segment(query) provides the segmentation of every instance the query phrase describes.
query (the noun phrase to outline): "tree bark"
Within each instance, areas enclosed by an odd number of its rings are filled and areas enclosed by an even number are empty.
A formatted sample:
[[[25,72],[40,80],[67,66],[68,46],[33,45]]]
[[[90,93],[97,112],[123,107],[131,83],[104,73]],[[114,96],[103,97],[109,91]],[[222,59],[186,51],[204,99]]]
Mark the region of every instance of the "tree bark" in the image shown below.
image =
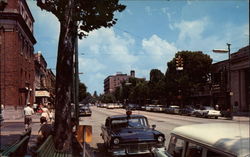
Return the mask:
[[[65,18],[60,21],[60,32],[58,48],[57,64],[56,71],[56,90],[55,113],[55,138],[54,138],[56,149],[67,152],[71,152],[72,148],[72,135],[71,112],[71,92],[73,77],[73,62],[74,46],[75,38],[74,25],[72,15],[73,10],[71,9],[73,4],[71,0],[69,0],[68,4],[65,8]]]

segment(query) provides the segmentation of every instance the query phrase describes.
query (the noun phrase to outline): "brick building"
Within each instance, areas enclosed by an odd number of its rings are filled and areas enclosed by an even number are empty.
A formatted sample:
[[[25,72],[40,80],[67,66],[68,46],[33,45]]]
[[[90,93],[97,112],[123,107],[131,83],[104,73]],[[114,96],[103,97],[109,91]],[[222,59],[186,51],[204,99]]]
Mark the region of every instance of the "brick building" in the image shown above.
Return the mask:
[[[119,73],[118,71],[116,75],[111,75],[107,77],[104,81],[104,92],[106,93],[110,93],[114,92],[116,88],[121,86],[122,82],[128,81],[131,77],[135,78],[135,72],[136,71],[132,70],[130,71],[130,75],[120,73],[120,71]],[[140,79],[145,80],[145,78],[137,78]]]
[[[128,80],[130,76],[126,75],[128,74],[117,73],[116,75],[111,75],[107,77],[104,81],[104,92],[107,93],[111,93],[115,91],[116,87],[118,87],[122,84],[121,83]]]
[[[47,63],[43,56],[41,52],[39,52],[34,55],[35,57],[35,61],[34,59],[35,65],[35,103],[38,104],[49,104],[49,103],[53,104],[55,95],[54,93],[55,91],[55,76],[51,70],[52,69],[47,69]]]
[[[4,106],[7,111],[13,112],[9,118],[16,118],[22,115],[22,110],[25,105],[29,102],[32,104],[34,101],[34,54],[33,56],[34,49],[34,45],[36,41],[33,35],[33,27],[34,19],[31,13],[25,0],[11,0],[5,1],[1,0],[0,13],[0,65],[1,63],[0,69],[1,77],[0,81],[1,95],[1,102]]]

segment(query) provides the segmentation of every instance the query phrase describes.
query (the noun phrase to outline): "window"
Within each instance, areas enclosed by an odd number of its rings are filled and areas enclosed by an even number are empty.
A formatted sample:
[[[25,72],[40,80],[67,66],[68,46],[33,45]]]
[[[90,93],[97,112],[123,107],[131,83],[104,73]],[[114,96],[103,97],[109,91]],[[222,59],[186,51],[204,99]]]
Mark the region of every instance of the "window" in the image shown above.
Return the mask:
[[[23,71],[21,67],[20,74],[20,75],[22,79]]]
[[[139,118],[134,118],[126,119],[128,118],[120,119],[114,119],[111,121],[111,125],[112,129],[128,128],[144,128],[148,127],[148,124],[147,119],[142,117],[143,118],[137,117]]]
[[[181,157],[182,155],[182,153],[184,149],[184,142],[185,144],[184,140],[178,138],[174,136],[172,136],[170,140],[169,147],[168,146],[168,151],[172,156],[177,157]]]
[[[207,150],[207,157],[224,157],[226,155],[220,154],[211,150]]]
[[[202,157],[202,147],[195,144],[189,142],[188,145],[186,155],[186,157]]]

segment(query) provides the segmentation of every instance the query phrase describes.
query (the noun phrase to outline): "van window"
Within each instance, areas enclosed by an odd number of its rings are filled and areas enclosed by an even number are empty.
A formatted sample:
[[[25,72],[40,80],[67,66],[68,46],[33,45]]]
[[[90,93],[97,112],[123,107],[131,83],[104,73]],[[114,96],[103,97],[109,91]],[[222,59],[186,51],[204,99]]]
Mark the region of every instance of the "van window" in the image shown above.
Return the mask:
[[[174,136],[172,136],[170,140],[169,146],[168,149],[169,154],[175,157],[181,157],[182,155],[182,153],[184,149],[184,140],[178,138]]]
[[[202,147],[199,146],[193,143],[190,143],[189,141],[186,154],[186,157],[202,157]]]
[[[207,157],[225,157],[225,155],[220,154],[211,150],[207,150]]]

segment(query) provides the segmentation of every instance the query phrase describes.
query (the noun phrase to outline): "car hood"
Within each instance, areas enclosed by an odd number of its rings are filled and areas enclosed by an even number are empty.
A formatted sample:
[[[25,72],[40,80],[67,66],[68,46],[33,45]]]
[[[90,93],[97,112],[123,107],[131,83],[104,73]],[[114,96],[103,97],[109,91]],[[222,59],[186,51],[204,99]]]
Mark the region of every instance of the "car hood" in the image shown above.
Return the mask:
[[[148,141],[152,141],[156,140],[156,136],[162,134],[157,131],[149,128],[138,128],[140,129],[134,128],[122,128],[124,129],[120,129],[114,130],[112,132],[113,136],[118,137],[120,138],[122,142],[139,142]]]

